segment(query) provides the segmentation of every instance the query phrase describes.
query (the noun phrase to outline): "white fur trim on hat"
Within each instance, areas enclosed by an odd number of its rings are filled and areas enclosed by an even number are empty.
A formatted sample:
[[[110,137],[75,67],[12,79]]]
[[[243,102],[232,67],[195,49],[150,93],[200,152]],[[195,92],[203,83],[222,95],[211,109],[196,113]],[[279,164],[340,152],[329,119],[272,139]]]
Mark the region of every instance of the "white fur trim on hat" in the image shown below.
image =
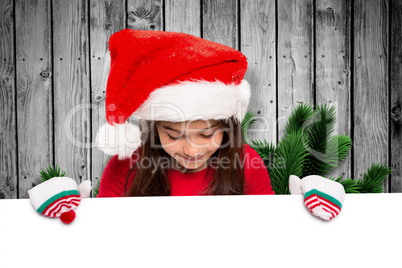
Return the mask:
[[[182,81],[175,84],[162,87],[153,91],[148,98],[132,115],[140,119],[177,122],[216,119],[214,120],[225,119],[234,116],[242,121],[248,107],[251,94],[249,83],[244,79],[239,85],[232,84],[227,85],[220,81],[211,82],[203,80],[195,81]]]
[[[245,79],[238,85],[233,84],[227,85],[220,81],[212,82],[201,80],[195,81],[184,81],[171,85],[162,87],[152,92],[149,97],[132,115],[136,119],[177,122],[215,119],[213,120],[226,119],[234,115],[241,122],[246,114],[251,94],[249,83]],[[98,144],[98,148],[106,154],[111,155],[119,154],[119,160],[129,158],[141,143],[141,134],[139,128],[132,124],[126,122],[125,124],[115,124],[111,125],[107,123],[100,127],[96,139]]]
[[[118,159],[122,160],[130,157],[135,150],[140,146],[141,142],[141,134],[138,126],[134,125],[127,122],[123,124],[118,124],[114,123],[113,125],[106,123],[99,128],[96,138],[97,147],[107,155],[113,155],[118,154]]]

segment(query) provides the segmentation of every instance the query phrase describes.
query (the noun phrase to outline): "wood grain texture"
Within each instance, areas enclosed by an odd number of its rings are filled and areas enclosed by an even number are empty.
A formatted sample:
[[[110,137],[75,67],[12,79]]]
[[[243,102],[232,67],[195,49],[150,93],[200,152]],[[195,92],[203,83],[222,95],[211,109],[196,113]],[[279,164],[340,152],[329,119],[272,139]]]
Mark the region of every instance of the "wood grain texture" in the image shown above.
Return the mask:
[[[390,109],[391,117],[391,129],[390,127],[391,135],[390,145],[391,151],[391,167],[392,171],[391,175],[390,192],[395,192],[402,193],[402,117],[401,113],[402,105],[402,48],[401,44],[402,36],[402,0],[392,0],[390,9],[392,14],[391,19],[391,45],[390,60],[391,68],[390,72],[391,86],[391,105]]]
[[[201,6],[199,0],[165,0],[165,31],[183,32],[184,33],[191,34],[195,36],[201,37],[201,27],[202,29],[201,20]]]
[[[133,29],[144,30],[163,30],[163,0],[150,0],[152,1],[144,0],[127,0],[127,28]]]
[[[249,107],[257,116],[256,121],[249,129],[247,133],[248,141],[255,140],[266,140],[270,142],[276,143],[277,128],[276,107],[276,59],[275,48],[276,44],[275,33],[275,1],[261,1],[243,0],[240,7],[241,25],[241,51],[247,57],[248,65],[248,69],[244,79],[250,83],[251,87],[251,97]]]
[[[209,40],[223,44],[231,47],[235,49],[239,49],[238,23],[238,10],[237,1],[225,0],[210,0],[206,1],[203,1],[202,11],[203,21],[203,38]]]
[[[114,33],[125,28],[126,20],[125,0],[106,0],[101,2],[96,0],[90,0],[90,43],[91,75],[91,84],[92,114],[92,141],[94,141],[100,126],[106,123],[105,104],[106,89],[110,66],[110,56],[108,48],[109,37]],[[102,174],[109,156],[96,148],[92,150],[92,184],[94,187]]]
[[[45,0],[31,1],[17,0],[15,5],[16,23],[16,48],[17,103],[19,178],[19,198],[29,198],[28,190],[42,181],[39,171],[53,164],[53,115],[51,50],[51,19],[50,0]]]
[[[115,0],[70,0],[5,0],[0,2],[0,131],[0,198],[28,198],[26,191],[40,181],[39,170],[54,162],[78,182],[90,178],[94,184],[103,171],[108,156],[91,146],[100,125],[106,123],[104,102],[110,61],[107,51],[109,38],[112,33],[125,28],[185,32],[239,49],[248,59],[248,69],[245,78],[251,84],[252,92],[249,108],[257,114],[257,122],[249,128],[248,140],[264,140],[276,142],[283,134],[284,124],[296,105],[303,102],[322,104],[327,101],[337,106],[337,133],[349,135],[353,140],[353,152],[332,175],[359,178],[374,163],[390,164],[392,169],[391,179],[384,182],[385,190],[391,192],[402,192],[402,46],[402,0],[304,0],[264,1],[242,0],[238,1],[220,0]],[[317,10],[314,23],[314,2]]]
[[[55,161],[60,167],[66,171],[66,175],[74,179],[79,183],[83,180],[90,179],[90,144],[91,140],[90,125],[90,108],[89,67],[88,24],[88,2],[84,0],[65,1],[61,0],[57,0],[53,2],[53,40],[54,62],[54,110],[55,132]]]
[[[0,122],[1,120],[0,129],[0,199],[13,199],[17,198],[17,185],[18,181],[17,166],[17,150],[16,129],[15,83],[14,38],[14,19],[13,0],[0,1]]]
[[[388,1],[378,0],[359,0],[354,2],[354,78],[354,140],[354,178],[361,178],[368,168],[374,163],[381,163],[388,164],[389,107],[388,102],[389,91],[388,84],[388,23],[389,5]],[[384,187],[386,191],[388,187],[387,178],[384,183]]]
[[[314,105],[314,91],[313,78],[314,74],[313,65],[314,61],[313,26],[313,0],[307,0],[299,1],[293,0],[287,0],[283,1],[278,1],[278,97],[277,101],[278,105],[278,136],[279,140],[283,136],[287,120],[294,108],[300,104],[305,102]]]
[[[346,135],[350,137],[351,133],[351,84],[350,72],[351,52],[350,48],[351,42],[351,34],[350,30],[351,26],[351,2],[348,0],[327,0],[316,2],[316,32],[315,37],[316,41],[315,45],[316,63],[316,105],[323,105],[327,103],[336,107],[336,111],[337,119],[333,135]],[[329,176],[339,177],[343,175],[345,179],[351,177],[351,152],[341,165],[330,173]]]

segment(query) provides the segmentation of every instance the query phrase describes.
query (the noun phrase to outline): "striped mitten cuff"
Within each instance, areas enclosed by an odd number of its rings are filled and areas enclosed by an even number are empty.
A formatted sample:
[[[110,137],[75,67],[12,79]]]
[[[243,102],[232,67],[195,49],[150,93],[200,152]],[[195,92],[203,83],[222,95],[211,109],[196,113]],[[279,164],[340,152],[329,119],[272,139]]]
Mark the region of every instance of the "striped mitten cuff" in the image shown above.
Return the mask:
[[[312,214],[325,220],[331,220],[337,216],[341,211],[345,196],[344,188],[342,184],[332,180],[316,175],[307,176],[300,180],[297,176],[291,175],[289,179],[289,185],[291,194],[304,194],[304,204]]]

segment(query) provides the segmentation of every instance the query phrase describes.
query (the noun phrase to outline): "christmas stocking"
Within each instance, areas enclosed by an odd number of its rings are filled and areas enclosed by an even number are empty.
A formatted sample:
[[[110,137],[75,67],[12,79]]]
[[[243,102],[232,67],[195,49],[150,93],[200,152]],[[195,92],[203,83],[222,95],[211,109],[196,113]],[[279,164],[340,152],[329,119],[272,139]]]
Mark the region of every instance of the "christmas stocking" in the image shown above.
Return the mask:
[[[91,182],[87,180],[83,182],[77,187],[76,181],[67,177],[54,177],[34,187],[28,191],[31,203],[35,209],[38,212],[45,216],[52,217],[59,217],[63,223],[71,223],[75,218],[75,212],[73,211],[79,204],[82,198],[86,198],[89,196],[91,189]]]
[[[342,184],[332,180],[316,175],[307,176],[302,179],[292,174],[289,179],[289,189],[291,194],[304,194],[304,204],[312,214],[325,220],[330,220],[336,217],[340,213],[345,196],[345,191]]]

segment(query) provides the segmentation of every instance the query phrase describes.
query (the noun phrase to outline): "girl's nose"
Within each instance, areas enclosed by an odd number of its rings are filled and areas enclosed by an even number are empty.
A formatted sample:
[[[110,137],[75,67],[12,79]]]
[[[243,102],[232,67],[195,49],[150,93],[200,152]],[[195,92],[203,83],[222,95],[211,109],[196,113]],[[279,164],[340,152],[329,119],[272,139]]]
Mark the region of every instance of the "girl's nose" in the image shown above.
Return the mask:
[[[196,158],[202,156],[203,154],[204,153],[200,152],[200,148],[195,148],[189,144],[188,143],[184,146],[183,150],[184,154],[183,156],[191,158]]]
[[[186,146],[184,149],[184,156],[190,158],[195,158],[199,156],[200,154],[195,151],[196,150],[188,149]]]

